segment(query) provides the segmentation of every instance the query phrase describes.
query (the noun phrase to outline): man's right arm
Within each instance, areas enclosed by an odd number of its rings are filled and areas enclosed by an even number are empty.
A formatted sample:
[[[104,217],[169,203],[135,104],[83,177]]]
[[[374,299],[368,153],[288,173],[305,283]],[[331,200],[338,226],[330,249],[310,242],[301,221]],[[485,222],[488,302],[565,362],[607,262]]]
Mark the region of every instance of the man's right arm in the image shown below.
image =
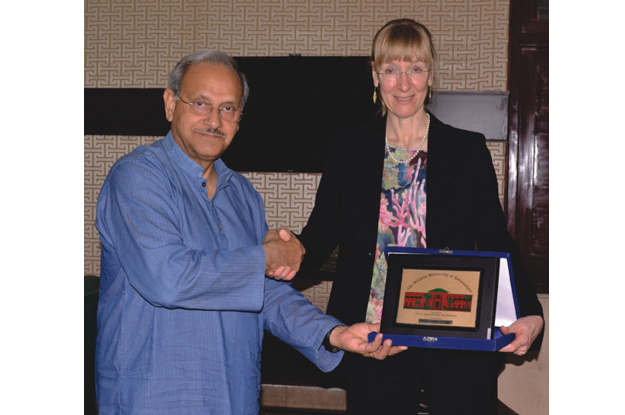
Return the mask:
[[[119,270],[108,271],[125,273],[129,282],[146,300],[155,305],[170,308],[189,308],[214,310],[259,311],[263,304],[265,273],[265,253],[261,244],[223,251],[207,243],[204,249],[192,249],[182,237],[180,226],[181,221],[194,219],[180,217],[179,205],[172,194],[167,174],[157,166],[148,166],[132,160],[114,166],[102,189],[98,205],[97,226],[103,242],[103,250],[113,247],[114,255],[119,262]]]

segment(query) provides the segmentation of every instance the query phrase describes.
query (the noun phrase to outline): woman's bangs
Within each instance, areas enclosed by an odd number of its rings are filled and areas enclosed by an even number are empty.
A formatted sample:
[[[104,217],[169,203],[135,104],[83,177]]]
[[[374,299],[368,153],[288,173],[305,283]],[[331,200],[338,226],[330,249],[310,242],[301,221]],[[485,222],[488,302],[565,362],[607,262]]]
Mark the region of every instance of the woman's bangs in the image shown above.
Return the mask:
[[[429,67],[432,65],[432,57],[425,42],[422,42],[422,39],[400,39],[402,40],[397,39],[393,42],[389,41],[386,47],[382,46],[380,52],[376,57],[376,66],[395,61],[403,61],[412,62],[413,60],[423,62]]]

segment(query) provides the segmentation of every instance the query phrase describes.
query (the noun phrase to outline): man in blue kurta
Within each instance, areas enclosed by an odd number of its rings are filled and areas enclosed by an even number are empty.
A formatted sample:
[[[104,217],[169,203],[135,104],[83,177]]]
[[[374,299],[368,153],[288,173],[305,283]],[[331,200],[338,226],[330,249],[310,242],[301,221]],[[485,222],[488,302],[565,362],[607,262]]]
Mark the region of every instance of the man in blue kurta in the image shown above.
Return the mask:
[[[184,57],[172,72],[164,96],[166,116],[171,123],[171,132],[150,146],[141,146],[118,160],[111,169],[99,195],[96,224],[102,244],[102,252],[96,357],[96,373],[99,414],[238,415],[259,413],[260,374],[260,354],[264,328],[297,349],[325,372],[336,368],[345,350],[382,359],[403,349],[380,341],[367,343],[367,334],[379,326],[362,323],[346,328],[335,318],[325,315],[283,280],[293,278],[305,251],[296,237],[284,242],[276,230],[268,231],[262,199],[247,179],[227,167],[220,158],[237,131],[249,89],[233,58],[218,52],[203,52]]]

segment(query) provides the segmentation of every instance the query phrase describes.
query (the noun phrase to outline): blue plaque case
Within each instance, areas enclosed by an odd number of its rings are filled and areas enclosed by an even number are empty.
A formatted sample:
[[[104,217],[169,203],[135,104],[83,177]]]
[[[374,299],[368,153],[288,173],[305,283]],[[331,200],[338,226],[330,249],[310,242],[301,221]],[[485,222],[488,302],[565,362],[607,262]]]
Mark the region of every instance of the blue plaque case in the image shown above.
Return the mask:
[[[507,326],[519,318],[518,304],[509,253],[495,252],[463,251],[393,247],[387,247],[385,252],[388,266],[384,305],[380,330],[383,334],[383,340],[390,338],[395,346],[403,346],[427,348],[458,349],[482,351],[497,351],[514,340],[515,334],[502,335],[500,328],[503,325]],[[411,269],[456,270],[479,273],[479,294],[474,327],[447,327],[438,325],[416,324],[407,324],[397,319],[402,271]],[[378,333],[369,333],[369,341],[372,342]]]

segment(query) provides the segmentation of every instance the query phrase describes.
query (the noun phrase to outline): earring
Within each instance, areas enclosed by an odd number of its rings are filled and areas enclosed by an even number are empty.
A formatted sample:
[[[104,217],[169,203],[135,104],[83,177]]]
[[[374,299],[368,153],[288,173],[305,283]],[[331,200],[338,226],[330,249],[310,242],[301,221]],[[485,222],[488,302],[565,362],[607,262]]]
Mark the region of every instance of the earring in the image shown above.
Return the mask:
[[[430,87],[429,89],[428,104],[431,104],[432,102],[432,88]]]
[[[377,99],[377,95],[375,87],[374,86],[373,99],[373,103],[375,104]]]

